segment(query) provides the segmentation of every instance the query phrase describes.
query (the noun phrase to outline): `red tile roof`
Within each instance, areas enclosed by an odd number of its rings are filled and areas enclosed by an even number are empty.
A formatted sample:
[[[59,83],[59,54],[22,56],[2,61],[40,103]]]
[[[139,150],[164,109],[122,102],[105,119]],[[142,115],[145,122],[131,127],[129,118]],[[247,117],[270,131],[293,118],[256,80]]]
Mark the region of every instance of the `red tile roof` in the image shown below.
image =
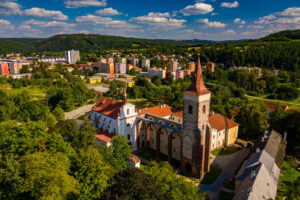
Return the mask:
[[[170,116],[171,114],[171,107],[165,104],[165,105],[158,106],[149,108],[142,110],[139,111],[139,114],[142,114],[147,113],[161,117],[163,117]]]
[[[266,101],[263,101],[263,102],[267,108],[271,111],[274,111],[277,105],[277,103],[270,102]],[[280,105],[281,109],[284,109],[282,110],[287,111],[288,107],[289,106],[284,105]]]
[[[95,137],[103,142],[107,143],[111,142],[112,139],[115,135],[116,134],[110,133],[106,130],[107,131],[103,131],[103,129],[100,129],[95,136]]]
[[[118,118],[120,114],[120,110],[123,105],[123,103],[117,100],[110,99],[102,96],[98,101],[94,107],[93,106],[93,111],[95,111],[107,116],[111,118],[116,119]]]
[[[141,71],[142,69],[136,66],[131,67],[137,71]]]
[[[172,110],[172,116],[174,116],[178,117],[183,118],[183,109],[174,110],[176,109]]]
[[[227,118],[220,114],[216,113],[214,115],[209,117],[209,122],[211,126],[213,129],[217,129],[219,131],[224,130],[226,128],[226,124],[229,129],[235,127],[239,125],[239,124]],[[226,119],[226,123],[225,125],[225,121]]]
[[[141,162],[139,158],[137,156],[133,155],[132,155],[128,158],[133,161],[134,161],[135,165],[136,164]]]

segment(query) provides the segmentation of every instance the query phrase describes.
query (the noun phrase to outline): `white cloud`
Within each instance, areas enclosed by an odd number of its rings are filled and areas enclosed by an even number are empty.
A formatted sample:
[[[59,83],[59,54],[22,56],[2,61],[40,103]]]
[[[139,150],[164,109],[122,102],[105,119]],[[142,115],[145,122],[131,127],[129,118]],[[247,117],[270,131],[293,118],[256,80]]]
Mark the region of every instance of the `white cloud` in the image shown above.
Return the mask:
[[[282,30],[291,29],[299,29],[300,27],[300,7],[290,7],[292,8],[288,8],[281,12],[278,12],[262,17],[255,21],[255,24],[262,25],[271,32],[277,32]]]
[[[111,8],[104,8],[106,9],[99,10],[94,13],[104,16],[109,16],[120,15],[123,14],[118,11],[118,10]]]
[[[4,0],[6,1],[0,1],[0,15],[5,15],[20,14],[22,13],[21,9],[20,11],[21,5],[12,1],[6,0],[8,1]]]
[[[136,26],[128,23],[127,21],[123,20],[113,20],[113,19],[109,17],[105,17],[97,16],[89,14],[90,15],[76,17],[75,22],[80,23],[91,24],[95,24],[104,25],[105,27],[118,28],[139,28],[139,26]]]
[[[30,30],[31,28],[32,27],[26,24],[21,24],[18,28],[21,30]]]
[[[203,3],[197,3],[193,5],[190,5],[179,11],[180,12],[185,16],[195,15],[206,14],[211,12],[215,9],[209,4]]]
[[[236,32],[234,30],[230,29],[228,30],[227,30],[223,33],[226,35],[236,35]]]
[[[236,18],[233,22],[239,24],[245,24],[246,23],[245,20],[241,20],[240,18]]]
[[[139,24],[145,24],[153,26],[161,29],[168,30],[173,29],[180,28],[184,27],[184,23],[187,21],[183,19],[177,19],[171,18],[169,13],[155,13],[151,12],[147,14],[149,15],[132,18],[131,17],[130,21],[133,21]]]
[[[68,28],[73,27],[76,25],[74,24],[69,24],[64,22],[54,21],[47,22],[43,21],[31,20],[27,20],[29,21],[25,21],[22,25],[30,25],[39,27],[44,28]]]
[[[238,7],[239,4],[238,1],[234,1],[233,3],[227,2],[223,2],[221,3],[221,7],[231,8],[235,8]]]
[[[247,26],[247,28],[252,29],[260,29],[264,28],[264,26],[258,25],[251,25]]]
[[[14,28],[13,24],[12,26],[11,23],[12,22],[2,19],[0,19],[0,25],[1,29],[9,29],[13,30]]]
[[[54,11],[46,10],[42,8],[39,8],[35,7],[33,8],[24,10],[24,15],[34,17],[45,17],[57,20],[67,20],[68,18],[69,17],[65,15],[60,11]]]
[[[208,18],[204,18],[206,19],[200,19],[196,21],[199,22],[204,23],[206,27],[215,28],[223,28],[227,25],[225,24],[220,22],[214,21],[209,21]]]
[[[103,6],[103,7],[107,5],[106,1],[108,0],[100,0],[102,1],[96,0],[67,0],[64,2],[67,8],[71,8],[86,7],[94,6],[99,7]]]

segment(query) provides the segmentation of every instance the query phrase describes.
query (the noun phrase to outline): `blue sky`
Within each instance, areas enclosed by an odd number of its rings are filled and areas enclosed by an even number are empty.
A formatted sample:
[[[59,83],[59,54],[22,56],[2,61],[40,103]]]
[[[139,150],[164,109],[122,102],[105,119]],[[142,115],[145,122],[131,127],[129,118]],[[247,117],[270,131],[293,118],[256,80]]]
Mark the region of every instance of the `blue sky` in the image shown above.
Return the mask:
[[[0,37],[48,37],[56,34],[71,33],[90,33],[145,38],[174,39],[196,39],[223,40],[257,38],[282,30],[289,29],[300,29],[300,0],[0,0]]]

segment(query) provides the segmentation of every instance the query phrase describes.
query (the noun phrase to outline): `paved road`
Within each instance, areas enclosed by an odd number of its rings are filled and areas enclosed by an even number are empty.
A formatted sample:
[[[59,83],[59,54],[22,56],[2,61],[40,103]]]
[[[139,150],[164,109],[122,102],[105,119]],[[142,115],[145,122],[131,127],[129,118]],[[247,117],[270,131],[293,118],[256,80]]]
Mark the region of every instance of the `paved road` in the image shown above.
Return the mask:
[[[212,165],[215,165],[219,167],[223,170],[216,180],[210,185],[206,185],[200,184],[199,187],[200,191],[206,192],[210,200],[219,200],[219,194],[220,190],[223,186],[223,183],[224,179],[228,179],[232,177],[242,161],[244,160],[249,153],[250,149],[244,149],[244,150],[237,152],[233,154],[221,156],[217,156],[212,162]]]
[[[65,118],[66,120],[70,119],[74,119],[79,118],[79,117],[84,115],[88,112],[92,110],[92,108],[94,105],[95,104],[91,104],[87,105],[80,107],[77,109],[69,112],[65,112]]]

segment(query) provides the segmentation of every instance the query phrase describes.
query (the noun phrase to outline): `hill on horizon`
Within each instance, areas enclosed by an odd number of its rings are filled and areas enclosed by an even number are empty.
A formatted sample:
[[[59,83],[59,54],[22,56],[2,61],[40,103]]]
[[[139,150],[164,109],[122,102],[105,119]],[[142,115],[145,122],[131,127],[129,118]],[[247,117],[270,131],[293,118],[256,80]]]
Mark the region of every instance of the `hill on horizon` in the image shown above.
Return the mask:
[[[72,49],[77,49],[81,51],[96,50],[121,49],[127,48],[132,49],[140,49],[158,45],[166,45],[173,46],[188,45],[207,44],[218,43],[247,42],[247,41],[251,42],[255,41],[256,42],[267,41],[265,42],[280,41],[287,41],[296,40],[300,39],[300,30],[287,30],[272,34],[265,37],[255,40],[241,40],[219,41],[200,40],[196,39],[190,40],[174,40],[152,39],[130,38],[118,36],[113,36],[93,34],[67,34],[57,35],[47,38],[0,38],[0,54],[15,52],[19,52],[23,53],[45,51],[57,52]]]

